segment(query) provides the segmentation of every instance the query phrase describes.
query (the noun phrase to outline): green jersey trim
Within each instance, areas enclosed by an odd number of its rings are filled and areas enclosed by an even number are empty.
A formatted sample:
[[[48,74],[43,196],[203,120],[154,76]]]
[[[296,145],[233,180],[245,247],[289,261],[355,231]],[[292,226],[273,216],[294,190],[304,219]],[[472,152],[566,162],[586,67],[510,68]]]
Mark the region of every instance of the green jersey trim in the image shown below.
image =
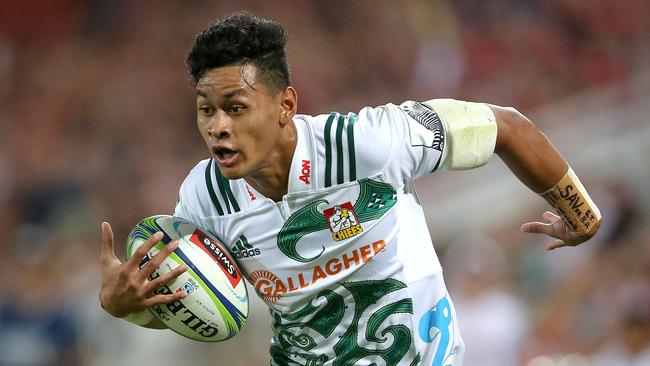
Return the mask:
[[[325,155],[325,166],[324,187],[331,187],[334,180],[333,171],[333,144],[336,148],[336,184],[341,184],[347,181],[352,181],[356,180],[356,155],[354,135],[354,125],[358,117],[355,113],[350,113],[346,116],[340,114],[335,112],[331,112],[325,124],[324,131]],[[334,141],[332,141],[332,127],[336,119],[336,129],[334,132]],[[347,180],[345,176],[346,168],[346,153],[347,155],[348,175]],[[344,136],[347,141],[347,149],[344,148]]]
[[[303,307],[295,312],[287,313],[271,312],[274,319],[273,326],[278,342],[271,347],[270,351],[273,362],[283,365],[295,364],[319,366],[331,361],[334,365],[345,366],[354,366],[363,358],[375,356],[382,358],[387,366],[395,366],[413,356],[410,352],[414,344],[411,332],[406,324],[390,323],[389,316],[401,313],[413,315],[413,303],[411,297],[403,297],[393,302],[386,298],[389,294],[405,289],[406,284],[396,279],[389,278],[384,280],[370,280],[341,283],[339,289],[326,289],[320,292]],[[352,319],[331,349],[334,354],[331,359],[318,348],[318,337],[313,336],[315,332],[325,339],[330,338],[336,328],[341,329],[341,323],[347,312]],[[379,302],[387,302],[384,306],[377,310],[372,310],[371,306]],[[416,364],[420,359],[420,355],[416,354],[410,365]],[[367,344],[360,344],[358,339],[366,337]],[[388,345],[389,333],[394,341]],[[368,325],[364,327],[362,319],[367,319]],[[315,299],[319,299],[319,306],[314,305]],[[365,327],[364,337],[359,337]]]
[[[213,159],[209,159],[205,172],[205,179],[207,188],[211,199],[219,215],[224,215],[227,210],[228,215],[241,210],[235,198],[230,185],[230,180],[226,179],[221,173]],[[214,163],[214,172],[219,190],[220,195],[225,205],[225,211],[219,200],[219,196],[216,192],[212,176],[213,165]]]
[[[337,112],[331,112],[326,122],[324,129],[325,153],[325,187],[330,187],[331,185],[332,155],[330,133],[332,124],[337,115]]]
[[[232,213],[230,207],[232,207],[235,212],[239,212],[240,208],[234,197],[232,190],[230,186],[230,180],[226,179],[221,173],[216,164],[215,165],[215,174],[217,181],[221,194],[224,199],[228,213]]]
[[[211,199],[219,215],[223,215],[224,212],[219,202],[216,194],[214,188],[211,176],[211,167],[214,159],[210,159],[207,166],[205,171],[205,175],[206,185]]]
[[[350,181],[356,180],[356,158],[355,149],[353,128],[355,123],[357,119],[357,114],[351,114],[348,119],[347,131],[348,147],[349,158],[350,170]]]
[[[339,115],[336,132],[336,138],[337,160],[337,184],[341,184],[344,183],[344,173],[343,169],[344,162],[342,138],[343,126],[344,126],[346,117],[342,115]]]

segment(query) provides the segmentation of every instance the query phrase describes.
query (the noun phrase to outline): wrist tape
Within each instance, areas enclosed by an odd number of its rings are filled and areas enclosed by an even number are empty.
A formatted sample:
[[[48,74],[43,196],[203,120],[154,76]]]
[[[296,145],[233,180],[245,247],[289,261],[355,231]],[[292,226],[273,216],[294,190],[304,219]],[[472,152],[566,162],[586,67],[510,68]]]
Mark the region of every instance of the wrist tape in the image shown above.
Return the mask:
[[[601,217],[599,210],[590,197],[583,185],[570,167],[562,179],[550,189],[539,194],[556,210],[563,220],[569,227],[573,233],[580,235],[588,233],[594,228]]]
[[[122,318],[123,319],[129,322],[137,325],[142,326],[146,325],[151,322],[154,318],[150,311],[146,309],[142,311],[137,313],[132,313]]]

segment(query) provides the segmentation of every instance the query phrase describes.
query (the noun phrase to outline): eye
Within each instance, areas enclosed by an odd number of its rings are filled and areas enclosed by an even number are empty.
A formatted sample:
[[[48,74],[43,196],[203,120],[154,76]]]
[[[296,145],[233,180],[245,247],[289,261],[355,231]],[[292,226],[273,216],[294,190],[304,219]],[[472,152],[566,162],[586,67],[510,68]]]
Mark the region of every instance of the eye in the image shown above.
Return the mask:
[[[225,110],[229,113],[234,114],[238,114],[244,111],[244,107],[240,105],[234,105],[229,107]]]
[[[214,109],[210,107],[206,106],[201,106],[200,108],[199,106],[199,111],[203,114],[208,116],[213,114],[214,113]]]

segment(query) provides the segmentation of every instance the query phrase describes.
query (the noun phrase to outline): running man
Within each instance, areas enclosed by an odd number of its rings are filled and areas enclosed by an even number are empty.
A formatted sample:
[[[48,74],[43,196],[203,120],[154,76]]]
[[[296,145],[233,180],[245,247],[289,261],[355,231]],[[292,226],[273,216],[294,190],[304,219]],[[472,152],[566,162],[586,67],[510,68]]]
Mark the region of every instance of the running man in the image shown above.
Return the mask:
[[[180,198],[174,213],[221,237],[228,249],[243,237],[256,254],[240,258],[239,265],[252,287],[271,309],[275,336],[270,343],[271,365],[461,365],[464,348],[452,301],[448,296],[439,262],[426,226],[424,212],[414,194],[413,180],[441,170],[459,170],[480,167],[495,153],[528,188],[544,197],[559,215],[546,211],[543,222],[524,223],[522,231],[549,235],[549,249],[577,245],[594,236],[600,225],[600,213],[572,169],[534,124],[513,108],[447,99],[416,101],[362,108],[358,113],[330,113],[314,116],[296,114],[298,95],[291,83],[285,49],[286,33],[279,23],[239,12],[213,24],[198,35],[186,61],[196,88],[197,125],[211,155],[192,169],[180,188]],[[146,278],[173,248],[172,244],[151,260],[151,264],[141,270],[132,262],[121,263],[113,254],[113,236],[109,224],[103,223],[101,306],[109,313],[146,327],[162,327],[145,308],[179,299],[183,294],[157,295],[152,292],[160,283]],[[133,256],[145,253],[160,237],[154,236]],[[157,281],[167,281],[184,271],[184,267]]]

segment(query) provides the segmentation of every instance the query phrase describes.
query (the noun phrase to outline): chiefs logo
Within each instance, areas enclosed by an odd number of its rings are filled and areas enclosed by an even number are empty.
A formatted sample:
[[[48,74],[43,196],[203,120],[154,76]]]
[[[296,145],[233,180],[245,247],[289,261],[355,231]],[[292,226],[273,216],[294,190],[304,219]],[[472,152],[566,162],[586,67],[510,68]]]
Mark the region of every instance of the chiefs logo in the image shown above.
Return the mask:
[[[339,241],[356,236],[363,232],[361,225],[351,203],[352,202],[346,202],[324,210],[323,213],[330,229],[332,236],[335,241]]]

